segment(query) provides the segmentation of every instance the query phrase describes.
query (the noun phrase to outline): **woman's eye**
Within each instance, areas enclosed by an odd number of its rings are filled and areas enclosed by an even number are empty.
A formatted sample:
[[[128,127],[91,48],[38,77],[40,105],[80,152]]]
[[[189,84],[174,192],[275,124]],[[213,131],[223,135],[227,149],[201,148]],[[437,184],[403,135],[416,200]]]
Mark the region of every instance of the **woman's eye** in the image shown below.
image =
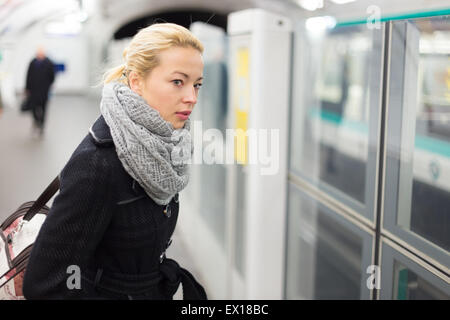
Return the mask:
[[[182,84],[182,80],[173,80],[172,82],[177,86],[181,85]]]
[[[196,89],[200,89],[200,88],[202,85],[202,83],[197,83],[199,84],[195,84],[194,86]]]

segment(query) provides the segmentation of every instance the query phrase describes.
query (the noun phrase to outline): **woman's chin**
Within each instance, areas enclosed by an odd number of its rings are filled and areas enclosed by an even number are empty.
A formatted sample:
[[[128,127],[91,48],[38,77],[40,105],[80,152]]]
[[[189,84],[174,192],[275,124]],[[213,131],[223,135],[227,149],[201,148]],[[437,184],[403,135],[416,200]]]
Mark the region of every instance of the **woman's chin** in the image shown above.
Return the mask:
[[[180,129],[184,127],[186,121],[183,121],[179,120],[177,121],[171,122],[175,130],[176,129]]]

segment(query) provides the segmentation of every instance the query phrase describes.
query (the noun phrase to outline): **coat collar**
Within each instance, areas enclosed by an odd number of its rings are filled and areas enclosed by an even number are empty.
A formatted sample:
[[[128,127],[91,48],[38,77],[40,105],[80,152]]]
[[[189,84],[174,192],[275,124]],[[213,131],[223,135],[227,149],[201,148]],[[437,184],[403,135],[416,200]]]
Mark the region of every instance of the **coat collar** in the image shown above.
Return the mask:
[[[110,130],[104,119],[102,115],[95,121],[95,122],[89,130],[89,132],[93,139],[96,145],[106,147],[112,146],[114,145]]]

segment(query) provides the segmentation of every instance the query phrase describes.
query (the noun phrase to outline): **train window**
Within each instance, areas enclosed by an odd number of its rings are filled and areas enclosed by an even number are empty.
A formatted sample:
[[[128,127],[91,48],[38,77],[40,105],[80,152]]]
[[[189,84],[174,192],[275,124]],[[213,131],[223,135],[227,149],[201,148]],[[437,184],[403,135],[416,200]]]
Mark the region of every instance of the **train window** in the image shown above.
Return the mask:
[[[448,267],[450,260],[450,86],[450,17],[440,17],[403,21],[393,23],[390,86],[388,109],[387,155],[385,218],[385,227],[431,257]]]
[[[418,20],[414,23],[421,30],[419,46],[418,97],[416,112],[416,122],[415,139],[413,155],[413,180],[411,212],[399,212],[398,223],[404,227],[408,228],[449,251],[450,251],[450,100],[450,18],[444,19],[432,19]],[[437,24],[447,28],[432,27]]]
[[[381,46],[381,30],[370,30],[364,26],[338,27],[323,36],[308,36],[307,32],[298,31],[295,40],[291,134],[291,148],[290,171],[317,185],[325,192],[332,195],[368,219],[373,220],[373,209],[376,174],[376,153],[379,116],[379,106],[382,44]]]
[[[287,258],[286,299],[370,299],[370,292],[366,285],[366,270],[371,258],[372,236],[347,221],[325,206],[311,198],[297,188],[294,184],[290,184],[289,192]]]

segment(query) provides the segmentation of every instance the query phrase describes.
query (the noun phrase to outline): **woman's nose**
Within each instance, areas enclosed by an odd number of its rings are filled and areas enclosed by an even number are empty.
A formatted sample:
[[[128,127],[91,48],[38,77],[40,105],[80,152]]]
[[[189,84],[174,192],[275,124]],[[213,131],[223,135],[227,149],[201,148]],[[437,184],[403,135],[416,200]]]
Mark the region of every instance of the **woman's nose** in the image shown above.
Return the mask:
[[[197,103],[197,92],[195,88],[190,88],[186,93],[183,100],[184,100],[185,103],[189,103],[193,105]]]

